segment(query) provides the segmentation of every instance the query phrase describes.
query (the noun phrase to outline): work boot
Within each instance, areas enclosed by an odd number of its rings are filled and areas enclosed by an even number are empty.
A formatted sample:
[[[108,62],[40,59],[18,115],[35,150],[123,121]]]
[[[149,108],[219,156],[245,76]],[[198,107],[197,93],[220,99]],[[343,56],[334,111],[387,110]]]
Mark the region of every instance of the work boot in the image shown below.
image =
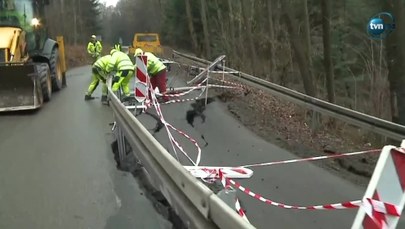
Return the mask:
[[[108,102],[106,94],[105,96],[104,94],[101,98],[101,100],[102,104],[107,105],[108,105]]]
[[[86,93],[84,100],[85,98],[85,101],[89,100],[93,100],[95,98],[90,95],[87,95]]]

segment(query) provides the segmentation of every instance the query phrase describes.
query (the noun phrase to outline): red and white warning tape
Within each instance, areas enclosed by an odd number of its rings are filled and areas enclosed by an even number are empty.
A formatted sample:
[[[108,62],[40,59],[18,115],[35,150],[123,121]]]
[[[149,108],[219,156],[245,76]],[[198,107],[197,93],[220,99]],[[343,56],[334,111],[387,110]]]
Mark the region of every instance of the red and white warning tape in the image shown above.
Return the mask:
[[[162,105],[177,103],[188,102],[198,100],[200,96],[198,97],[186,99],[180,99],[170,100],[166,102],[162,103]]]
[[[239,166],[240,167],[246,167],[244,168],[251,167],[271,166],[273,166],[271,165],[285,164],[300,162],[309,161],[313,161],[325,159],[339,158],[342,157],[358,155],[362,154],[373,153],[377,153],[381,152],[381,149],[374,149],[370,150],[363,151],[348,153],[344,153],[332,155],[319,156],[306,158],[294,159],[280,161],[270,162],[252,164]]]
[[[205,91],[206,89],[205,87],[198,96],[194,98],[188,99],[182,99],[170,100],[164,103],[161,104],[167,104],[176,103],[185,102],[194,101],[200,98]]]
[[[201,159],[201,148],[198,144],[197,141],[192,138],[184,132],[180,130],[179,130],[169,123],[164,119],[163,114],[161,110],[160,105],[157,100],[155,91],[153,89],[150,83],[149,82],[150,87],[149,89],[151,92],[151,102],[155,108],[160,120],[165,126],[175,154],[176,154],[177,157],[177,152],[175,149],[174,145],[189,159],[192,164],[197,166],[199,163]],[[176,140],[172,135],[169,129],[169,128],[174,130],[192,142],[197,149],[197,157],[196,161],[193,161],[189,155],[187,154],[183,148]]]
[[[245,213],[245,212],[241,206],[239,199],[236,196],[235,204],[235,208],[238,214],[244,219],[249,222],[249,221]],[[227,183],[226,179],[221,170],[218,171],[218,172],[220,175],[220,179],[222,186],[223,184],[224,189],[228,189],[232,187],[228,184]]]
[[[176,94],[167,94],[164,96],[171,97],[178,97],[186,95],[197,89],[198,89],[202,87],[201,85],[207,81],[207,78],[205,79],[204,80],[194,87],[192,87],[188,90],[184,92]],[[158,93],[156,95],[162,96],[162,94]]]
[[[235,203],[235,208],[238,214],[244,219],[248,222],[250,223],[246,215],[244,210],[241,206],[240,202],[238,198],[236,198]]]
[[[223,173],[219,170],[219,175],[222,183],[229,184],[239,189],[239,190],[255,199],[263,202],[267,204],[286,209],[307,210],[329,210],[348,209],[361,207],[370,208],[375,211],[377,211],[385,214],[389,214],[395,216],[400,216],[402,209],[392,204],[383,202],[369,198],[362,200],[351,201],[331,204],[321,205],[305,206],[289,205],[281,203],[265,198],[261,195],[255,193],[248,188],[246,188],[239,183],[231,179],[225,177]]]
[[[215,80],[215,81],[219,81],[227,84],[236,86],[241,88],[245,88],[247,86],[245,85],[233,82],[220,79],[214,78],[209,78]]]
[[[201,158],[201,153],[202,153],[201,149],[196,140],[191,137],[184,132],[176,128],[169,123],[168,124],[165,120],[164,124],[165,124],[172,129],[176,131],[181,135],[188,139],[197,149],[197,158],[195,162],[193,163],[195,166],[199,165]],[[175,144],[180,151],[193,162],[186,152],[184,150],[182,146],[176,141],[174,137],[171,137],[171,141]]]
[[[171,94],[169,93],[165,94],[165,96],[170,97],[180,97],[188,94],[194,91],[195,90],[200,89],[204,89],[208,87],[211,88],[217,88],[234,89],[241,89],[240,87],[228,86],[212,84],[208,84],[207,86],[198,86],[190,87],[190,89],[184,92],[175,94]],[[162,96],[164,95],[159,93],[156,95]]]

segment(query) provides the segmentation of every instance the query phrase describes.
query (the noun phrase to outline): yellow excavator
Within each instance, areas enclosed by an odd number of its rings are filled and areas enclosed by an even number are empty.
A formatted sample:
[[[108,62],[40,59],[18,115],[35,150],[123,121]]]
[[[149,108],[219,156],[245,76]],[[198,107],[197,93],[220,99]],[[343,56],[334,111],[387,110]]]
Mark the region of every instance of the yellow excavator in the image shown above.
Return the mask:
[[[49,5],[49,0],[0,0],[0,112],[22,110],[38,109],[46,102],[50,100],[53,92],[60,90],[66,85],[64,58],[58,50],[63,50],[63,42],[58,42],[49,38],[46,31],[44,13],[46,5]]]

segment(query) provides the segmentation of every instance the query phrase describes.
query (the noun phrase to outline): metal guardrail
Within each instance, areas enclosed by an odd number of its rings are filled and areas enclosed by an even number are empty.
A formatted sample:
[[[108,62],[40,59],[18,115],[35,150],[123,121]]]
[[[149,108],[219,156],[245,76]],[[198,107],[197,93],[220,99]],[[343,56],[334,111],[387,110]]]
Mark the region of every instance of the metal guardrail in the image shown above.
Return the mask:
[[[402,141],[405,137],[405,126],[391,122],[369,115],[359,112],[340,106],[324,101],[276,84],[267,81],[239,71],[237,75],[236,73],[228,74],[243,83],[269,92],[269,93],[297,104],[341,120],[346,122],[396,140]],[[173,50],[173,54],[199,63],[207,65],[211,64],[213,62]],[[235,72],[236,70],[227,67],[223,67],[219,63],[216,67],[223,70]]]
[[[115,122],[114,131],[118,133],[117,141],[126,142],[130,145],[135,156],[139,160],[146,170],[150,177],[155,187],[163,194],[175,211],[189,228],[255,228],[243,219],[205,185],[194,177],[177,161],[174,158],[147,130],[127,108],[123,105],[115,94],[109,88],[110,102],[113,112]],[[125,150],[118,148],[124,151],[119,153],[120,157],[125,154]]]

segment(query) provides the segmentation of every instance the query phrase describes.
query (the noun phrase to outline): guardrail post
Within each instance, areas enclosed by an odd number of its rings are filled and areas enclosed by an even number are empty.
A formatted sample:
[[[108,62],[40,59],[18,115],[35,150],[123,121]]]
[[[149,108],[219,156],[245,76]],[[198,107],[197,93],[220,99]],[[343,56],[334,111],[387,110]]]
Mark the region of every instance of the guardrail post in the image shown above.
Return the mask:
[[[119,124],[115,122],[113,130],[117,143],[118,157],[118,161],[120,169],[124,169],[125,170],[124,162],[126,158],[126,153],[127,151],[125,139],[123,131]]]
[[[232,188],[226,188],[228,189],[223,189],[217,193],[217,196],[223,201],[231,208],[234,209],[235,207],[235,201],[237,197],[236,194],[236,190]]]
[[[126,153],[126,149],[125,138],[123,134],[122,130],[119,126],[118,131],[118,143],[119,155],[119,159],[120,165],[122,165],[125,159]]]

